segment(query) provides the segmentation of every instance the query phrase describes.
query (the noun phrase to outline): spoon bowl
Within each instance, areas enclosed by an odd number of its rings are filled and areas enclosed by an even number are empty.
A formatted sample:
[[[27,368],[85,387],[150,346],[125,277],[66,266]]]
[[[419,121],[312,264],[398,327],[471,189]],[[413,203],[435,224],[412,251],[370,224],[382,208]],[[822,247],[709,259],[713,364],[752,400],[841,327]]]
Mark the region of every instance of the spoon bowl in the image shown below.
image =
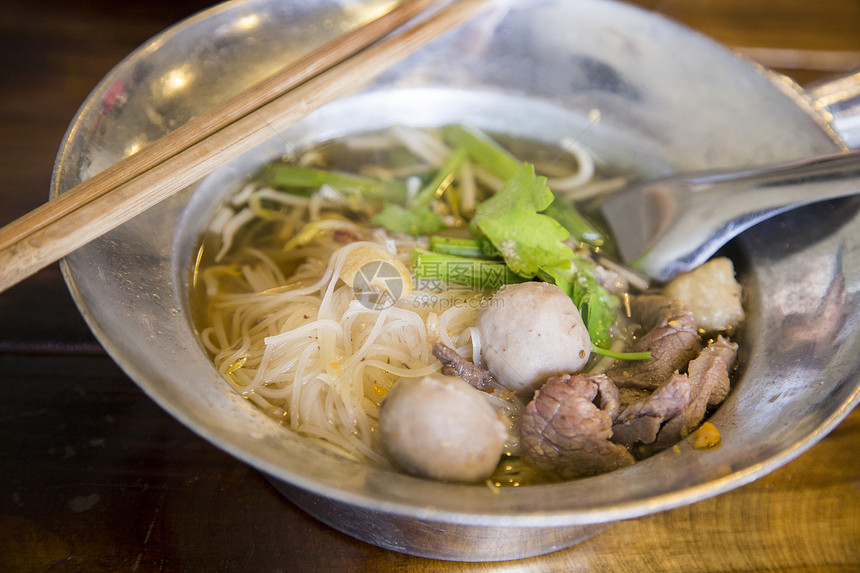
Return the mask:
[[[738,171],[723,171],[676,176],[635,185],[608,198],[600,208],[605,222],[611,228],[617,249],[623,261],[657,281],[666,281],[681,273],[699,266],[731,239],[757,223],[789,210],[812,203],[860,193],[860,152],[852,151],[761,168]]]

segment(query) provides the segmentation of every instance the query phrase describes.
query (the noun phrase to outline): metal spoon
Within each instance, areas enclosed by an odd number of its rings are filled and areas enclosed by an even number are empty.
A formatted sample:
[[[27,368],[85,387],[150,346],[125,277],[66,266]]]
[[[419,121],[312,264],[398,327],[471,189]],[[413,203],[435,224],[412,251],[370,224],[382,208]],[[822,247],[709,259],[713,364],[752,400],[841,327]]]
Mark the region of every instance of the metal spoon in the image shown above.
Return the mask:
[[[610,197],[601,207],[602,213],[613,234],[622,260],[652,278],[662,282],[703,263],[731,238],[755,224],[783,212],[811,203],[860,193],[860,150],[773,166],[732,172],[717,172],[678,176],[635,185]]]

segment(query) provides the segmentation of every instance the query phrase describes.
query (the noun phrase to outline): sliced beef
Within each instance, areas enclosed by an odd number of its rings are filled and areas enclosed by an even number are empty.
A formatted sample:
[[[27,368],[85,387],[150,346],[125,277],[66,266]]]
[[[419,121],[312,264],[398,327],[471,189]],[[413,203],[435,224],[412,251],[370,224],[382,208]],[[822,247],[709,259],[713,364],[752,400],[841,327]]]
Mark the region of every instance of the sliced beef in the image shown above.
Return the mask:
[[[598,474],[632,464],[635,459],[625,447],[610,441],[612,434],[612,415],[618,410],[618,390],[606,375],[579,375],[551,377],[524,409],[521,425],[521,444],[526,460],[534,466],[543,470],[554,472],[564,479],[569,479]],[[599,406],[594,402],[599,396]]]
[[[683,410],[691,401],[691,387],[689,378],[682,374],[674,374],[651,394],[625,406],[619,414],[613,425],[613,441],[631,448],[636,443],[650,444],[655,440],[663,422],[673,417]]]
[[[440,342],[436,342],[432,349],[432,353],[443,365],[440,373],[450,376],[455,376],[460,378],[475,388],[484,391],[491,390],[496,386],[496,381],[493,374],[459,355],[455,350]]]
[[[600,403],[599,408],[609,416],[614,421],[621,407],[620,396],[620,391],[610,378],[604,375],[595,375],[588,376],[598,387],[598,394]]]
[[[651,351],[651,359],[641,361],[623,361],[613,367],[606,373],[620,388],[655,389],[677,371],[684,369],[691,359],[699,352],[700,346],[697,322],[691,311],[682,302],[657,295],[643,295],[631,299],[631,319],[640,325],[644,334],[637,337],[629,350],[633,352]]]
[[[637,456],[646,456],[672,445],[682,438],[699,425],[709,407],[716,406],[724,400],[729,390],[729,373],[735,362],[737,345],[719,336],[702,351],[699,356],[689,363],[687,374],[675,373],[651,394],[643,395],[638,391],[622,390],[622,408],[613,425],[613,441],[631,448]]]
[[[729,374],[735,363],[738,345],[720,336],[704,349],[698,357],[689,364],[688,371],[691,393],[691,401],[674,417],[666,422],[658,434],[654,443],[657,448],[668,447],[687,435],[701,423],[708,407],[721,403],[728,393],[730,386]]]

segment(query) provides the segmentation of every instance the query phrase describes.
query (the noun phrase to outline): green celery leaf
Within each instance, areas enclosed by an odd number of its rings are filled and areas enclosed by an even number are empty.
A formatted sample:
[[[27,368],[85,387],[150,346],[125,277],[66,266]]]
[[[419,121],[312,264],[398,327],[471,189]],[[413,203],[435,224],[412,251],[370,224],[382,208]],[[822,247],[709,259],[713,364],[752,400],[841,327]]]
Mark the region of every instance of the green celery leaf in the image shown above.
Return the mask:
[[[546,183],[546,177],[536,177],[533,165],[523,164],[513,177],[494,195],[479,205],[470,224],[472,235],[486,237],[504,258],[510,269],[521,276],[530,278],[536,275],[541,267],[558,266],[572,259],[573,251],[563,243],[569,236],[569,232],[553,218],[540,213],[550,205],[554,198]]]
[[[591,273],[580,273],[574,282],[573,299],[583,316],[585,324],[591,334],[593,343],[604,348],[609,346],[609,340],[608,331],[616,317],[616,310],[620,304],[619,299],[613,295],[604,287],[598,284]]]
[[[382,226],[389,230],[414,236],[423,235],[444,229],[448,226],[439,216],[428,207],[408,209],[394,203],[387,203],[379,213],[372,218],[372,224]]]
[[[593,344],[602,348],[609,348],[609,330],[616,317],[616,311],[620,304],[620,300],[597,282],[591,270],[594,265],[576,257],[568,267],[542,267],[538,274],[541,279],[555,284],[570,296],[580,312]]]

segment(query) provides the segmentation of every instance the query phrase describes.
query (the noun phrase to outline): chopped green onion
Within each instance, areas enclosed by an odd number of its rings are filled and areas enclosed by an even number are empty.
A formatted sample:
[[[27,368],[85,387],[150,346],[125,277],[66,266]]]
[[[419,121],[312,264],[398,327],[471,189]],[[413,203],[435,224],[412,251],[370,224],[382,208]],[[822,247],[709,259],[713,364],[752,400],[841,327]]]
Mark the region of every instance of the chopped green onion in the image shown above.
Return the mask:
[[[504,262],[436,253],[415,247],[412,252],[412,266],[417,288],[423,288],[427,290],[444,287],[449,284],[458,284],[477,289],[497,289],[506,284],[518,283],[527,280],[512,272]],[[422,282],[430,287],[420,287]]]
[[[405,182],[397,180],[386,180],[371,178],[343,172],[293,166],[288,164],[274,164],[265,169],[263,176],[264,180],[274,187],[281,189],[304,189],[311,188],[316,189],[325,184],[340,192],[347,193],[359,193],[366,197],[401,203],[406,200],[407,192]]]
[[[429,236],[429,250],[435,253],[483,259],[487,258],[482,248],[481,243],[478,239],[448,237],[437,235]]]
[[[455,125],[444,128],[443,133],[446,140],[460,148],[465,149],[472,158],[498,177],[506,180],[512,178],[522,167],[523,163],[494,141],[480,131],[461,125]]]

